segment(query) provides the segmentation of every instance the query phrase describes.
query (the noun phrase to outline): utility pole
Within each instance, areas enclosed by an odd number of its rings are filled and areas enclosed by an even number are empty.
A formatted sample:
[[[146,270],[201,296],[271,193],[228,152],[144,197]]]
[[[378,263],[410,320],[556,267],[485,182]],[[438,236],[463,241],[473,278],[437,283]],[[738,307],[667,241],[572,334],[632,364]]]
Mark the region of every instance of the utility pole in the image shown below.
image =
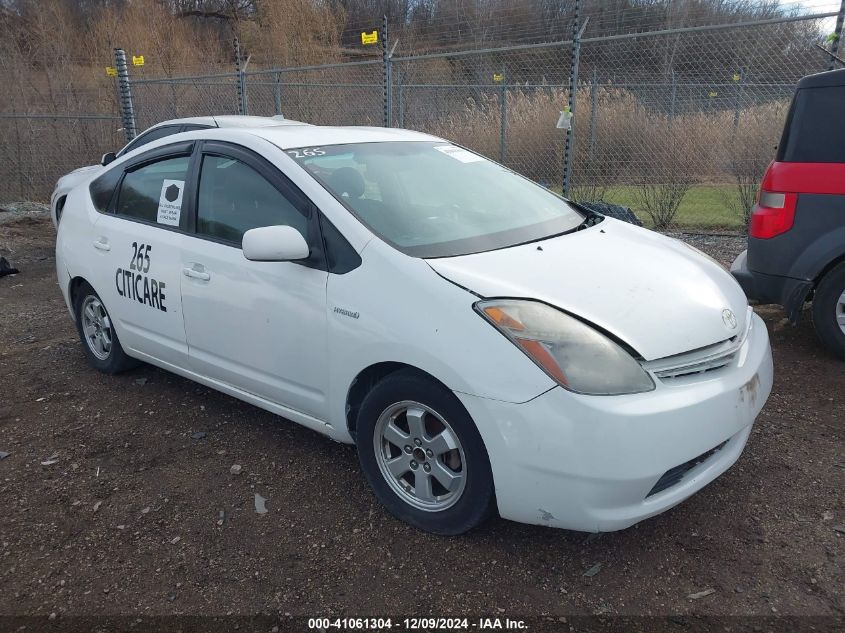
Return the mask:
[[[121,48],[114,48],[114,55],[115,67],[117,74],[119,103],[120,107],[125,138],[127,142],[133,140],[137,134],[134,109],[125,51]]]
[[[572,165],[572,157],[574,145],[574,130],[575,120],[574,116],[577,92],[580,51],[580,39],[583,31],[580,27],[580,0],[574,0],[574,13],[572,29],[572,49],[569,82],[568,108],[572,116],[570,127],[566,131],[564,154],[564,169],[562,191],[564,197],[568,197],[570,192]]]
[[[237,100],[238,114],[243,115],[247,114],[247,109],[245,85],[245,76],[242,67],[241,52],[239,40],[236,36],[234,40],[235,64],[236,70],[237,94],[238,102]]]
[[[382,24],[382,51],[383,73],[383,123],[384,127],[391,127],[392,123],[392,97],[391,54],[388,48],[389,45],[388,22],[387,14],[384,14]]]

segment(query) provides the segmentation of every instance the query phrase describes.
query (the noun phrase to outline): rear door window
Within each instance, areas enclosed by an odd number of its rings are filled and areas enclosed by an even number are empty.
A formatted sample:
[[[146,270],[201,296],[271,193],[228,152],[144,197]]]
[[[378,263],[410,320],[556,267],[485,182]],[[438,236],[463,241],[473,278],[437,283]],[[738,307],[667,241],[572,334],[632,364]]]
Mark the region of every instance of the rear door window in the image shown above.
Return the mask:
[[[122,169],[116,168],[108,171],[93,180],[89,186],[89,191],[94,205],[98,212],[105,213],[109,211],[109,205],[113,196],[114,190],[122,175]]]
[[[116,213],[124,217],[149,223],[186,229],[187,223],[187,213],[182,213],[183,195],[190,159],[189,155],[167,158],[149,163],[126,173],[121,184],[116,206]]]
[[[842,120],[845,109],[845,85],[799,89],[793,102],[786,131],[778,152],[778,160],[783,162],[826,163],[845,163],[845,125]]]

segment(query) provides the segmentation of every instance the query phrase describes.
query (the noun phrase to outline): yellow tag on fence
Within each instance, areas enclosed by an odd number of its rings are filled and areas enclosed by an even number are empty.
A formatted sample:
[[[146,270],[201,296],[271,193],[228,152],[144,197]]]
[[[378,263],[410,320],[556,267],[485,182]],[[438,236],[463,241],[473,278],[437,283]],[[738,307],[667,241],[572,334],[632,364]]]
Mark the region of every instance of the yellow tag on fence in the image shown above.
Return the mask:
[[[132,60],[133,67],[134,66],[142,66],[145,64],[145,60],[143,55],[137,56],[133,55]]]
[[[714,91],[710,91],[707,95],[711,98],[718,96],[718,92]]]
[[[504,74],[502,73],[496,73],[494,74],[493,75],[493,81],[497,83],[499,83],[503,82],[504,78]]]
[[[115,67],[107,66],[106,68],[105,66],[106,75],[109,76],[117,76],[117,70]]]
[[[737,73],[733,75],[733,81],[735,82],[739,82],[741,79],[741,75]]]
[[[363,45],[370,45],[378,43],[378,32],[379,31],[375,30],[370,33],[364,32],[361,33],[361,40]]]

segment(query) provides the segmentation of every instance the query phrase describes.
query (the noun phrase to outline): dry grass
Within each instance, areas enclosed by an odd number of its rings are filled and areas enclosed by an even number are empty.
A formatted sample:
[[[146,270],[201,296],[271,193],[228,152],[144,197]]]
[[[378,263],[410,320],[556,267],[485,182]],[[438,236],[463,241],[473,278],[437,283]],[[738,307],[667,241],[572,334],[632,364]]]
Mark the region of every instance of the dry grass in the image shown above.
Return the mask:
[[[721,158],[734,186],[724,192],[723,203],[747,225],[763,174],[774,155],[774,149],[779,139],[781,131],[781,122],[786,118],[788,103],[774,103],[766,106],[743,112],[736,126],[731,128],[732,133],[722,141]]]
[[[591,90],[579,89],[575,120],[571,196],[576,199],[601,199],[620,186],[635,187],[641,209],[658,225],[671,222],[692,183],[735,183],[722,193],[724,205],[746,218],[762,172],[771,156],[787,107],[784,101],[745,108],[735,129],[732,111],[696,112],[672,117],[647,109],[637,95],[621,88],[603,87],[596,91],[595,117],[591,117]],[[177,19],[157,0],[106,4],[91,24],[75,24],[65,1],[45,0],[25,20],[8,26],[0,43],[0,78],[7,90],[0,92],[0,113],[117,114],[115,82],[103,70],[112,63],[112,47],[121,46],[130,54],[144,54],[148,65],[131,69],[135,79],[232,71],[231,32]],[[418,89],[406,95],[405,125],[454,140],[504,163],[548,187],[561,185],[566,134],[554,126],[567,98],[566,90],[550,87],[508,87],[505,99],[507,124],[503,151],[501,135],[502,97],[499,89],[470,87],[447,90]],[[1,119],[0,124],[0,198],[21,197],[45,200],[57,176],[120,146],[122,138],[117,119],[94,123]],[[281,92],[286,116],[320,124],[380,124],[382,112],[381,67],[376,65],[282,73],[279,89],[273,75],[252,75],[247,82],[250,113],[268,115],[275,112],[275,92]],[[338,34],[342,18],[321,5],[304,0],[284,0],[263,4],[258,19],[234,25],[247,55],[254,55],[250,69],[261,69],[262,61],[288,67],[338,61]],[[235,79],[135,85],[137,123],[141,129],[163,119],[200,114],[237,112]],[[459,75],[447,60],[433,60],[421,65],[396,65],[394,70],[420,83],[475,81]]]
[[[580,90],[576,105],[574,158],[571,195],[574,199],[596,200],[605,198],[611,189],[632,186],[639,211],[649,217],[652,225],[663,228],[672,225],[679,208],[692,185],[733,182],[732,187],[719,187],[721,202],[745,223],[765,167],[772,157],[788,106],[786,100],[744,108],[735,127],[733,111],[697,112],[675,115],[650,111],[631,93],[617,88],[598,89],[595,117],[592,121],[589,89]],[[563,167],[564,133],[554,127],[560,110],[567,100],[566,90],[511,88],[507,96],[506,164],[540,183],[560,187]],[[445,115],[434,109],[428,118],[418,116],[416,128],[451,139],[495,159],[501,155],[501,96],[491,92],[466,99],[460,107]]]
[[[133,79],[233,72],[232,38],[237,34],[242,39],[244,55],[253,55],[252,69],[258,68],[258,59],[272,59],[285,65],[314,64],[336,60],[337,17],[324,6],[303,0],[282,0],[264,4],[257,20],[240,22],[231,28],[174,17],[167,4],[156,0],[135,0],[125,3],[105,3],[90,22],[79,21],[67,0],[42,0],[13,20],[0,12],[0,81],[5,88],[0,93],[0,113],[52,115],[93,114],[111,116],[118,115],[115,79],[106,75],[105,67],[113,65],[113,47],[125,48],[128,56],[144,55],[146,66],[130,68]],[[57,178],[75,167],[96,161],[103,152],[118,149],[124,142],[119,120],[27,119],[0,117],[0,200],[27,199],[46,200]],[[165,118],[237,111],[235,84],[231,81],[214,87],[194,84],[135,86],[137,122],[141,129]]]

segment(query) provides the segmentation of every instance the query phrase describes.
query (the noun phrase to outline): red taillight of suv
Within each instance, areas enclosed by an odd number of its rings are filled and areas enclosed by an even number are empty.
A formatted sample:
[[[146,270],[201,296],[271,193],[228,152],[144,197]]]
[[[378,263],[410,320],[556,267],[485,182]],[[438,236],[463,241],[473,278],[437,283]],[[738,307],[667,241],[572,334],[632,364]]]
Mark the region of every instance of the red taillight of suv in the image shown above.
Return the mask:
[[[757,202],[752,210],[748,236],[760,239],[769,239],[789,231],[794,224],[799,194],[828,195],[845,195],[845,163],[808,163],[773,161],[768,167],[762,181]]]
[[[750,220],[749,235],[754,238],[761,239],[769,239],[789,231],[793,226],[798,197],[796,193],[772,192],[763,188],[759,193],[757,202],[753,208]],[[763,183],[765,188],[766,179],[764,178]]]

